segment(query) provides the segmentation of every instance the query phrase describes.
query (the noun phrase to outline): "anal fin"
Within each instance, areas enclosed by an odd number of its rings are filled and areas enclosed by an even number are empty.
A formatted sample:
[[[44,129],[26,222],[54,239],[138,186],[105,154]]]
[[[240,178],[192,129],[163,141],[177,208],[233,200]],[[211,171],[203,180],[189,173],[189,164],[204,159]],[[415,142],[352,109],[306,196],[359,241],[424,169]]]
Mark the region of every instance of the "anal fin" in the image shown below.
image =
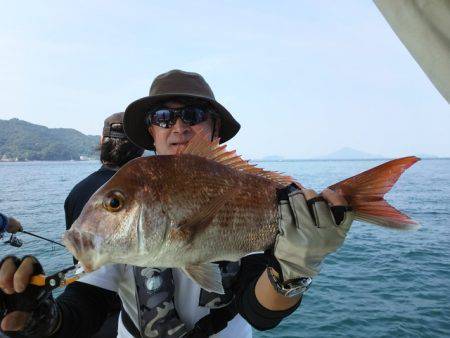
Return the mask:
[[[210,263],[207,263],[199,265],[193,265],[185,267],[182,270],[194,281],[207,291],[216,293],[221,294],[225,294],[222,284],[222,278],[219,266],[218,264]]]

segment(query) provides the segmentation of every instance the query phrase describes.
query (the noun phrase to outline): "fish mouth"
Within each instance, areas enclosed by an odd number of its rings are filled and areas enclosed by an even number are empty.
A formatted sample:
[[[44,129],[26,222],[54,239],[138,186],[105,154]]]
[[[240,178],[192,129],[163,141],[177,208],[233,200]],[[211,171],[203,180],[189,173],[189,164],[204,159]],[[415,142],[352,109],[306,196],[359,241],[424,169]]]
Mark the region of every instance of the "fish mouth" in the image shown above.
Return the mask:
[[[81,264],[86,272],[90,272],[99,268],[102,264],[102,260],[100,256],[100,251],[101,245],[105,240],[98,235],[87,232],[81,232],[72,228],[71,230],[65,232],[63,238],[63,242],[67,248],[73,255]]]

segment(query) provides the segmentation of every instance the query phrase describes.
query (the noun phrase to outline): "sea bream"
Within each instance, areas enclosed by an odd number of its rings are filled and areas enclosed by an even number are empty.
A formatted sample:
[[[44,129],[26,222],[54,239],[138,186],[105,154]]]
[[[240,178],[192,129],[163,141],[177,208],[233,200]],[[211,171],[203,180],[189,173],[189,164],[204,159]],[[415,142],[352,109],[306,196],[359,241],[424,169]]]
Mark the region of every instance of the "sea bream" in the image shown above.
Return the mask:
[[[223,293],[218,265],[211,263],[219,261],[236,261],[247,254],[265,250],[274,244],[278,232],[277,191],[293,182],[293,178],[274,172],[266,171],[251,165],[216,141],[207,141],[199,133],[177,155],[162,155],[135,159],[125,165],[89,199],[80,216],[69,231],[65,233],[63,241],[71,252],[82,264],[86,271],[93,271],[108,263],[118,263],[149,267],[167,267],[180,268],[206,290]],[[357,220],[399,229],[413,228],[419,226],[416,222],[387,203],[383,197],[392,187],[404,171],[420,159],[416,157],[407,157],[391,161],[328,187],[341,194],[353,209]]]

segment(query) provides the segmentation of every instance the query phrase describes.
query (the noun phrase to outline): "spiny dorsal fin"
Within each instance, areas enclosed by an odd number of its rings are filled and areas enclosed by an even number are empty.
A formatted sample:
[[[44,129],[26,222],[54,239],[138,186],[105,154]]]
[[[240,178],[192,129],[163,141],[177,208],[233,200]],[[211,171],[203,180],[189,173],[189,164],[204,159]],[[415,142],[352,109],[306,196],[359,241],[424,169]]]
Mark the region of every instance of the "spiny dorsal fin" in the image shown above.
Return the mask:
[[[208,140],[206,132],[202,131],[193,137],[184,148],[179,148],[176,155],[187,154],[194,155],[206,158],[234,169],[260,176],[283,185],[288,185],[294,181],[290,176],[286,176],[281,173],[269,171],[259,168],[245,160],[239,155],[237,155],[235,150],[231,151],[226,151],[226,145],[219,145],[219,139],[217,138],[212,141]]]

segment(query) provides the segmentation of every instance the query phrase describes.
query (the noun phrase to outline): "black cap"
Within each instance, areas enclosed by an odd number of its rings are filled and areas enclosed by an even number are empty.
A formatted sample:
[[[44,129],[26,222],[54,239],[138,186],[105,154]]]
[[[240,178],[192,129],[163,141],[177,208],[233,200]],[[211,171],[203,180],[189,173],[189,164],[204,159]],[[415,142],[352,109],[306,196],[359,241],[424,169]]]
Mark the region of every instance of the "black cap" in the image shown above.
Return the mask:
[[[112,114],[112,115],[105,119],[104,124],[102,136],[104,137],[117,138],[123,139],[127,138],[127,137],[123,130],[123,123],[124,111],[119,113]],[[117,126],[113,129],[110,127],[113,125],[119,125],[121,126]]]

